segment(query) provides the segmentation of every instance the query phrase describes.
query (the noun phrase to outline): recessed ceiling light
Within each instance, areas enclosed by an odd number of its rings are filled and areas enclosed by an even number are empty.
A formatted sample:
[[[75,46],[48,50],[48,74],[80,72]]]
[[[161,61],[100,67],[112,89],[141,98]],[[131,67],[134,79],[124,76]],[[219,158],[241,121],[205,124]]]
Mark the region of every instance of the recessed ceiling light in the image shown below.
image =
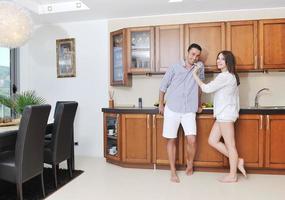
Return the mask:
[[[81,10],[89,10],[89,8],[81,1],[71,1],[69,2],[54,3],[50,4],[43,4],[39,6],[39,10],[38,13],[41,14],[59,13],[62,12],[78,11]]]
[[[167,2],[172,3],[176,3],[183,2],[183,0],[170,0]]]

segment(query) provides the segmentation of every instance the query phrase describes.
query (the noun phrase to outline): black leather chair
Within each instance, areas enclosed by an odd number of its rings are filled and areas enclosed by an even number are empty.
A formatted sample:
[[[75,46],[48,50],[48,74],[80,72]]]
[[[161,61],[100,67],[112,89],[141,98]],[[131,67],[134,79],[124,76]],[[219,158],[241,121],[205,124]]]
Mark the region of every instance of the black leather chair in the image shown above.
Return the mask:
[[[78,104],[77,102],[70,102],[66,103],[58,103],[57,107],[56,107],[54,123],[52,129],[51,140],[45,140],[44,159],[44,163],[51,164],[53,169],[55,185],[57,188],[57,171],[59,163],[63,162],[63,161],[67,160],[67,163],[70,175],[72,178],[72,158],[73,154],[72,150],[73,144],[73,125],[76,112]]]
[[[50,105],[37,105],[35,106],[26,106],[23,113],[20,123],[16,141],[15,150],[13,151],[6,151],[0,153],[0,178],[9,182],[16,183],[17,187],[17,195],[18,199],[23,199],[22,188],[22,183],[23,183],[36,176],[40,175],[41,179],[41,184],[42,188],[43,196],[45,196],[44,184],[43,179],[43,161],[44,139],[45,131],[51,107]]]

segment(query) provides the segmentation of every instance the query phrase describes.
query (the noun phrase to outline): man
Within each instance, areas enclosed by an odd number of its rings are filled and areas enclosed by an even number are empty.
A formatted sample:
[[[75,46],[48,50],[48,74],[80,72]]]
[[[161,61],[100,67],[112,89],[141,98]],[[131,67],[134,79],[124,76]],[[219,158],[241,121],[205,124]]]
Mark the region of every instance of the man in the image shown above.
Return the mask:
[[[161,83],[159,95],[159,113],[164,114],[163,137],[167,138],[167,149],[171,172],[171,182],[180,182],[179,178],[177,175],[175,165],[176,145],[177,131],[181,122],[187,141],[186,149],[187,155],[187,163],[186,174],[190,176],[193,172],[193,164],[196,148],[196,111],[201,112],[203,108],[197,106],[200,105],[200,97],[201,93],[195,80],[191,74],[195,64],[199,65],[201,69],[199,74],[201,79],[204,79],[204,66],[202,62],[198,62],[202,49],[198,44],[193,43],[189,47],[187,56],[185,62],[171,66],[165,74]],[[164,108],[164,96],[167,91],[167,100]]]

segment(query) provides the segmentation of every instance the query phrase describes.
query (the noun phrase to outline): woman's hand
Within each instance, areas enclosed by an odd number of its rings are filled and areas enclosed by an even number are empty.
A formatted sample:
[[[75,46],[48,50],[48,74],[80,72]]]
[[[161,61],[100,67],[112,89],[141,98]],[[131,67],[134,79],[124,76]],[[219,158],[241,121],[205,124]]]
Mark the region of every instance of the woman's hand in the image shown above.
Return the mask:
[[[197,74],[200,67],[199,66],[195,64],[195,66],[194,64],[193,74]]]

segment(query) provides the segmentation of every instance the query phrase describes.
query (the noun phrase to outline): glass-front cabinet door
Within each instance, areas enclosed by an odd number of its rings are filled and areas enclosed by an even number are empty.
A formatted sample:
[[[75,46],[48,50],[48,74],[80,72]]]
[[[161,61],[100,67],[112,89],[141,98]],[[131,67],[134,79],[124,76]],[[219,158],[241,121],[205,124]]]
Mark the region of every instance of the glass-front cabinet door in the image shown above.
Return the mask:
[[[110,46],[111,51],[110,56],[111,54],[110,79],[110,85],[115,86],[130,86],[131,83],[130,78],[131,78],[128,74],[128,70],[126,60],[126,52],[125,54],[126,46],[126,38],[125,40],[126,35],[125,31],[127,30],[123,29],[111,33],[111,37],[110,40],[111,48]]]
[[[129,28],[128,31],[127,35],[127,39],[128,53],[127,51],[128,59],[128,63],[129,71],[130,73],[135,74],[146,73],[154,71],[154,38],[154,28],[152,27],[143,27],[141,28]]]

